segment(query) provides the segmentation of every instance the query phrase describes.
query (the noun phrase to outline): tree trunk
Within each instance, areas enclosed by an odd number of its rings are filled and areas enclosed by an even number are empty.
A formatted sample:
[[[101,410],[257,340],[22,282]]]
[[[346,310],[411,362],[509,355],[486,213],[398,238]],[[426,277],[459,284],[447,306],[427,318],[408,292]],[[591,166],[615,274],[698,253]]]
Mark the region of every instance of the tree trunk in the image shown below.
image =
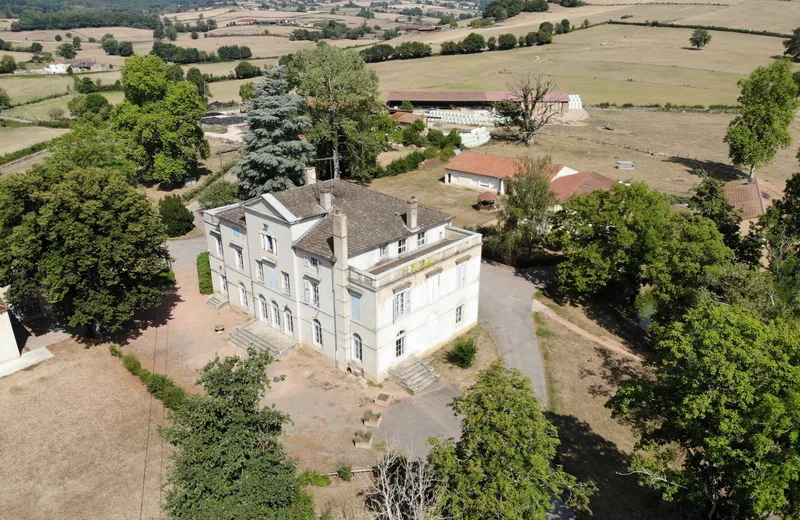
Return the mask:
[[[333,152],[333,179],[340,179],[339,151],[338,153],[338,143],[335,142]]]
[[[750,167],[750,172],[749,176],[748,183],[751,183],[755,181],[755,164],[752,164]]]

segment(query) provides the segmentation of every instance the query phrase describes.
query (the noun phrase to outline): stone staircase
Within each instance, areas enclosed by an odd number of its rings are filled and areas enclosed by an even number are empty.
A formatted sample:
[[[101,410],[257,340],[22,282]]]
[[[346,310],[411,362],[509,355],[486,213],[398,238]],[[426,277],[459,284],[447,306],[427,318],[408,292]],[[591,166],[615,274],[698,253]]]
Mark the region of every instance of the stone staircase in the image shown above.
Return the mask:
[[[267,350],[276,359],[287,352],[295,344],[291,339],[281,337],[279,333],[270,331],[270,336],[274,335],[279,336],[276,341],[271,341],[272,337],[267,337],[263,334],[254,333],[254,328],[265,329],[269,329],[254,320],[238,326],[231,333],[226,336],[227,340],[245,349],[252,347],[262,350]]]
[[[228,305],[229,301],[227,297],[223,295],[218,293],[214,293],[205,299],[205,303],[218,310],[227,305]]]
[[[393,378],[402,386],[416,393],[422,390],[439,379],[439,375],[430,365],[430,360],[423,360],[415,356],[412,356],[405,361],[389,369],[389,375]]]

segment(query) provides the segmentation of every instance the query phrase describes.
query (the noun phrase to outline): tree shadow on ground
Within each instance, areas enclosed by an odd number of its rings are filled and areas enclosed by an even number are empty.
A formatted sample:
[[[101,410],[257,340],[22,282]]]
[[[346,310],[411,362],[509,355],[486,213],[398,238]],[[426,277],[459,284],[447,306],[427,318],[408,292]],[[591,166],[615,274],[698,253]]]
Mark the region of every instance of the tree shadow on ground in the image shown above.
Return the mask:
[[[637,520],[642,519],[674,519],[676,515],[667,504],[662,501],[659,495],[648,488],[639,486],[636,476],[626,475],[631,461],[631,455],[620,451],[616,445],[593,430],[589,424],[573,416],[549,412],[545,414],[558,430],[560,441],[558,462],[563,465],[564,469],[583,481],[590,480],[599,488],[591,500],[592,518],[603,519]]]
[[[109,341],[122,346],[128,345],[132,341],[140,337],[145,330],[151,327],[159,327],[165,325],[172,317],[172,312],[176,305],[183,301],[177,290],[177,287],[173,286],[162,293],[161,301],[156,306],[137,312],[133,319],[122,330],[117,333],[102,337],[83,338],[79,341],[88,347],[97,344],[101,344]]]
[[[702,160],[685,157],[671,156],[666,161],[685,166],[688,172],[694,175],[698,175],[701,171],[713,178],[725,182],[746,178],[746,174],[734,166],[716,161]]]

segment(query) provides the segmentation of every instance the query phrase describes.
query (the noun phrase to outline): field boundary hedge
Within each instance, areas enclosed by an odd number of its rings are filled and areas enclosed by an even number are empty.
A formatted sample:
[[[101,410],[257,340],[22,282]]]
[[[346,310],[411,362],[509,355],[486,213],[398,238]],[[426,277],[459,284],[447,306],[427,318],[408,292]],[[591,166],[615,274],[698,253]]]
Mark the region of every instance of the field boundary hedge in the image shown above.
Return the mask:
[[[112,356],[120,358],[125,368],[132,374],[138,377],[152,395],[161,400],[164,406],[169,409],[174,411],[182,407],[188,399],[189,395],[186,391],[176,385],[174,381],[165,375],[161,374],[153,373],[143,367],[138,359],[133,354],[124,354],[115,346],[111,345],[108,350]]]
[[[627,22],[615,20],[608,20],[607,24],[618,25],[629,25],[649,27],[658,27],[688,29],[703,29],[712,31],[729,32],[753,35],[786,38],[792,38],[791,34],[780,33],[772,31],[760,31],[717,26],[688,24],[662,23],[657,21],[645,22]]]
[[[14,161],[45,150],[59,138],[57,137],[52,139],[40,142],[23,149],[8,153],[0,156],[0,166],[5,165]]]

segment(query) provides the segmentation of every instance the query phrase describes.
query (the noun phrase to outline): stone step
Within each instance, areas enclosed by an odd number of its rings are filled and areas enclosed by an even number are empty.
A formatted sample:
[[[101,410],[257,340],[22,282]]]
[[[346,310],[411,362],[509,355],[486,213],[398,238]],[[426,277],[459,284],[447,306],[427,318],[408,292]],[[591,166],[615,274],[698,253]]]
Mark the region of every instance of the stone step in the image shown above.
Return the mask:
[[[288,348],[280,349],[247,329],[246,327],[254,322],[252,321],[238,327],[228,335],[227,339],[244,348],[251,346],[268,351],[277,359],[288,351]]]
[[[209,305],[213,308],[218,310],[220,309],[229,303],[228,298],[218,293],[214,293],[205,299],[205,303]]]
[[[400,365],[389,370],[389,374],[402,386],[415,392],[415,393],[425,388],[439,379],[439,376],[434,369],[429,366],[430,362],[428,359],[424,361],[414,356],[410,358]]]

